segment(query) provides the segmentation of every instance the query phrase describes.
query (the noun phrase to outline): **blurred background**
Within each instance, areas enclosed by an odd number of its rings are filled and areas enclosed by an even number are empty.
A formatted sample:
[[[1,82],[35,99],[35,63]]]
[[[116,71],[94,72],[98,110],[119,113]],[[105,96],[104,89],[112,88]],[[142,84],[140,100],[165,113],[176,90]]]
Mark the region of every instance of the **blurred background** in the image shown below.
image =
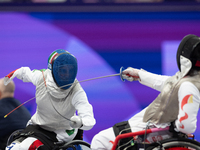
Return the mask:
[[[126,68],[130,66],[138,69],[142,68],[146,70],[157,74],[174,75],[178,70],[176,63],[176,50],[181,39],[188,34],[195,34],[200,36],[200,0],[0,0],[0,51],[1,57],[0,72],[0,76],[3,77],[13,70],[26,65],[32,69],[40,69],[47,68],[47,60],[51,52],[57,49],[66,49],[77,57],[79,68],[77,77],[79,81],[92,78],[119,73],[122,66]],[[102,130],[112,126],[116,123],[126,120],[144,108],[155,99],[159,92],[144,86],[137,82],[121,81],[120,76],[116,76],[81,83],[88,96],[89,102],[93,105],[94,113],[97,123],[91,131],[85,131],[84,139],[90,143],[93,136]],[[16,88],[15,97],[22,102],[29,100],[35,96],[35,87],[30,83],[25,83],[15,78]],[[35,99],[25,104],[32,114],[36,111]],[[200,124],[198,121],[198,128],[195,133],[195,139],[200,140]],[[200,114],[198,118],[200,121]]]

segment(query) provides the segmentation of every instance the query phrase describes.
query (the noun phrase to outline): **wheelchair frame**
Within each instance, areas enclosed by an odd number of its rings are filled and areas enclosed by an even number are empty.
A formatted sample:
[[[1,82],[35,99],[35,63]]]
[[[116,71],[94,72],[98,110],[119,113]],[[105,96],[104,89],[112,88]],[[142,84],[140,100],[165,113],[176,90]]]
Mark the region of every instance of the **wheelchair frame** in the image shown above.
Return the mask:
[[[165,148],[172,147],[179,147],[175,150],[183,150],[179,148],[183,146],[185,147],[189,147],[197,149],[195,150],[200,150],[200,143],[194,140],[194,137],[194,135],[190,134],[188,136],[189,138],[171,138],[150,144],[149,143],[150,147],[146,149],[149,150],[153,150],[153,149],[157,150],[160,149],[161,150],[165,150]],[[159,132],[169,130],[169,127],[165,127],[167,128],[153,128],[136,132],[132,132],[118,135],[115,140],[113,144],[113,146],[111,150],[116,150],[118,144],[121,139],[129,138],[132,137],[140,135],[143,135],[151,133]],[[188,139],[191,138],[193,138],[193,139]],[[161,148],[165,147],[164,148],[164,149]],[[186,150],[188,149],[183,149]],[[145,143],[144,145],[146,145]],[[156,148],[157,146],[157,149]]]
[[[68,142],[58,148],[58,150],[66,150],[68,148],[73,148],[71,149],[76,150],[75,145],[83,145],[89,148],[90,148],[90,144],[82,140],[74,140],[70,142]]]
[[[69,142],[58,142],[57,144],[57,148],[56,146],[55,150],[66,150],[68,148],[73,148],[71,149],[76,150],[75,145],[84,145],[86,147],[90,148],[90,144],[82,140],[73,140]],[[13,135],[16,133],[18,133],[22,131],[24,129],[19,129],[15,131],[9,136],[7,143],[7,146],[11,144],[13,141]]]

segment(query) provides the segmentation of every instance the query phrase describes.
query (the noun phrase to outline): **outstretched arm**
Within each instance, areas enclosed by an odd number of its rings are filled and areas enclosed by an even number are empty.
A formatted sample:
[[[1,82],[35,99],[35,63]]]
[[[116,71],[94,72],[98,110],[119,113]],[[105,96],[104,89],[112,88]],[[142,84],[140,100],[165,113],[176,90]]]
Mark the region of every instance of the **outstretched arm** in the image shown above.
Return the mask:
[[[29,69],[31,68],[27,67],[22,67],[20,68],[15,70],[10,73],[6,76],[4,78],[4,84],[6,85],[12,80],[16,77],[24,82],[32,82],[35,86],[39,77],[42,73],[41,71],[37,70],[33,70],[33,71]]]
[[[127,69],[122,72],[122,76],[123,78],[128,80],[129,81],[137,81],[137,80],[142,84],[157,90],[160,91],[161,91],[163,87],[165,82],[169,77],[170,76],[159,75],[151,73],[141,69],[139,69],[141,70],[130,67],[128,67]]]

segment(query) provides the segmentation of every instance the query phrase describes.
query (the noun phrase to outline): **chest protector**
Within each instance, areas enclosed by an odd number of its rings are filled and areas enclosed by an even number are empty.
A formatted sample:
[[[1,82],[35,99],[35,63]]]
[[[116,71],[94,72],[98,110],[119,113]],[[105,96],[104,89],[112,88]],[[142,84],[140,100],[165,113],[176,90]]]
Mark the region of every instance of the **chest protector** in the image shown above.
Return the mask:
[[[177,74],[169,78],[166,82],[161,92],[157,97],[148,107],[144,115],[143,120],[145,122],[151,121],[152,122],[156,124],[167,123],[171,122],[177,119],[178,114],[179,110],[178,91],[180,86],[183,82],[188,81],[195,85],[198,89],[200,92],[200,72],[198,72],[198,74],[194,76],[187,76],[183,78],[179,79],[179,75],[177,75],[181,72],[178,72]]]
[[[75,114],[76,110],[74,106],[72,104],[72,100],[74,96],[74,94],[78,91],[83,90],[82,89],[79,83],[74,83],[71,87],[66,90],[61,89],[57,88],[56,84],[50,84],[50,81],[48,81],[47,70],[44,72],[44,76],[41,75],[41,77],[38,81],[36,87],[36,98],[37,108],[36,112],[31,119],[34,124],[37,124],[42,125],[42,128],[51,131],[55,131],[55,129],[59,130],[60,129],[65,129],[70,130],[72,129],[69,123],[68,119],[72,117]],[[47,87],[45,87],[45,80],[46,82]]]

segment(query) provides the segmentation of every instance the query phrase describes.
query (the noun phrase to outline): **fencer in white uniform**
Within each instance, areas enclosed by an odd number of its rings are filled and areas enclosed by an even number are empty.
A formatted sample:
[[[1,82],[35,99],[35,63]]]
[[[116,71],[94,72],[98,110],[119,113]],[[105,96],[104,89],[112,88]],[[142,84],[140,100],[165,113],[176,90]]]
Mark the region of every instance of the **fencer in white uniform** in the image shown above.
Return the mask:
[[[7,84],[16,77],[24,82],[32,82],[36,87],[36,92],[35,97],[37,105],[37,108],[35,113],[29,121],[27,127],[32,127],[39,126],[39,130],[50,133],[48,136],[52,137],[57,141],[55,142],[62,141],[68,142],[73,140],[77,133],[78,129],[85,130],[90,130],[96,123],[93,112],[93,107],[89,102],[86,94],[76,78],[77,72],[77,61],[75,57],[67,51],[62,49],[58,49],[51,53],[48,60],[48,69],[36,70],[32,70],[28,67],[22,67],[12,72],[4,78],[6,84]],[[44,142],[37,138],[37,134],[34,134],[27,137],[22,140],[17,139],[10,144],[6,149],[9,150],[21,150],[36,149],[40,150],[47,149],[51,149],[53,147],[46,147]]]
[[[130,67],[123,71],[122,74],[123,78],[129,81],[138,81],[142,84],[161,92],[160,93],[157,98],[148,106],[140,112],[132,117],[126,122],[118,123],[114,126],[107,129],[101,131],[93,137],[91,145],[92,150],[108,150],[112,149],[114,141],[117,135],[121,134],[121,131],[126,130],[129,132],[134,132],[143,130],[147,128],[147,126],[151,127],[164,128],[171,125],[173,123],[174,130],[178,132],[182,132],[186,134],[194,133],[196,129],[197,123],[197,116],[200,104],[200,38],[195,35],[188,35],[184,37],[179,45],[177,52],[177,63],[179,70],[174,76],[167,76],[154,74],[146,71],[142,69],[137,69]],[[164,136],[163,138],[170,138],[170,133],[169,136]]]

